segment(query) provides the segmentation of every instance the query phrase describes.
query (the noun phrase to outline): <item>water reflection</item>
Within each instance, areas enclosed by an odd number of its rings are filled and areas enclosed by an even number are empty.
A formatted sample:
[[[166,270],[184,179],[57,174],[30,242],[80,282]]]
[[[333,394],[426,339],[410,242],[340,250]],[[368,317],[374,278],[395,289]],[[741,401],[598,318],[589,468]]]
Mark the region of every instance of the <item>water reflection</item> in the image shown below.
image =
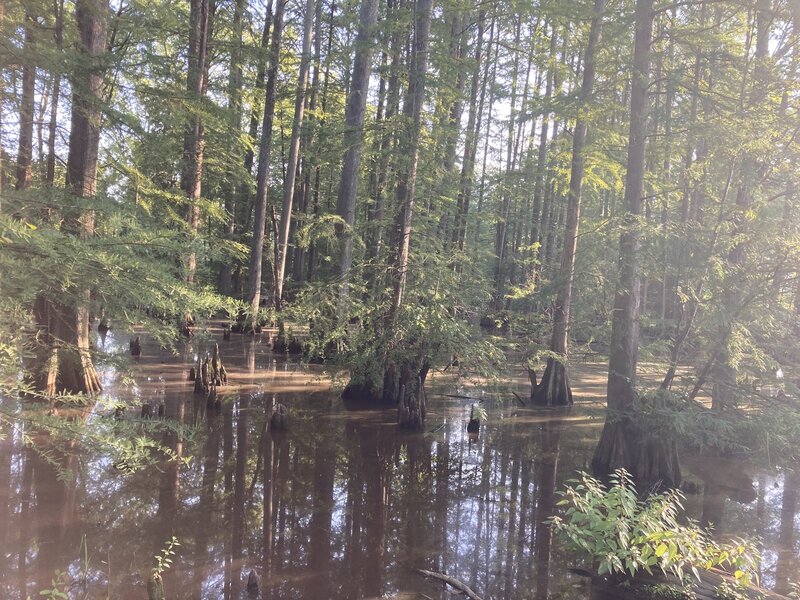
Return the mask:
[[[509,599],[585,598],[590,594],[585,580],[567,571],[581,562],[567,553],[544,523],[557,509],[555,491],[589,462],[601,424],[577,407],[570,413],[538,412],[487,399],[488,420],[477,439],[466,434],[468,403],[442,395],[451,391],[448,382],[432,380],[428,434],[410,435],[397,431],[394,412],[346,412],[316,375],[277,358],[245,336],[237,336],[220,346],[233,385],[221,393],[222,411],[209,410],[185,379],[185,365],[205,349],[199,341],[187,356],[164,357],[145,346],[135,388],[142,399],[163,393],[166,420],[173,426],[164,430],[159,441],[169,450],[155,466],[128,476],[114,469],[108,458],[78,446],[59,454],[55,465],[25,445],[17,432],[0,441],[0,598],[24,598],[50,586],[56,570],[65,571],[70,581],[86,578],[85,586],[72,588],[71,596],[142,598],[154,557],[174,534],[181,544],[165,579],[168,598],[245,598],[248,573],[260,575],[260,598],[272,600],[311,598],[447,598],[444,588],[414,571],[419,568],[443,572],[462,580],[483,597]],[[788,472],[783,476],[761,475],[758,487],[733,492],[707,476],[703,494],[688,499],[694,514],[716,524],[720,534],[761,534],[767,545],[764,581],[784,591],[798,564],[794,529],[800,476]],[[292,411],[288,433],[269,431],[268,416],[279,401]],[[113,395],[131,400],[129,389],[118,386]],[[81,540],[85,538],[89,565],[82,564]]]

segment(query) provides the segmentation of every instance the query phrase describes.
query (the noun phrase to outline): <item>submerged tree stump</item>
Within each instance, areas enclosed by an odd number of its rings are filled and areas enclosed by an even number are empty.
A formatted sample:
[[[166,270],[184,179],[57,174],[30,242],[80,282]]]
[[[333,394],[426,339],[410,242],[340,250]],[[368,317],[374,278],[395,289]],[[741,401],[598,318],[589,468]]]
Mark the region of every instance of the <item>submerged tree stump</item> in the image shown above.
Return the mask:
[[[137,335],[135,338],[129,341],[129,347],[130,353],[134,358],[138,358],[141,356],[142,352],[140,337]]]
[[[428,370],[427,362],[420,370],[414,369],[412,365],[407,363],[402,367],[399,385],[398,423],[401,428],[417,431],[423,430],[426,416],[426,398],[424,388],[424,383]]]
[[[282,432],[288,430],[289,413],[287,408],[283,403],[278,403],[273,409],[270,419],[270,427],[272,431]]]
[[[470,410],[470,417],[467,426],[467,431],[470,433],[479,433],[481,423],[479,419],[475,409],[475,405],[473,404]]]
[[[571,406],[573,402],[573,396],[569,381],[567,369],[564,363],[550,356],[547,361],[547,365],[538,386],[535,382],[535,373],[530,369],[528,373],[533,373],[531,380],[532,385],[531,400],[534,405],[551,407],[560,406]]]
[[[210,387],[208,380],[208,357],[204,360],[201,358],[197,358],[197,370],[195,371],[194,386],[194,393],[199,395],[202,394],[207,394]]]
[[[219,398],[217,393],[216,386],[212,385],[206,397],[206,405],[207,409],[212,410],[221,410],[221,402]]]
[[[218,344],[214,344],[210,367],[211,371],[210,374],[210,381],[214,386],[218,386],[222,385],[222,366]]]
[[[260,578],[254,570],[251,570],[248,576],[246,587],[247,592],[249,597],[255,597],[259,594],[260,588]]]
[[[107,319],[104,317],[102,317],[97,327],[97,331],[102,345],[104,346],[107,334],[110,329]]]
[[[200,395],[208,395],[212,387],[218,387],[227,384],[227,372],[222,362],[218,344],[214,344],[212,357],[206,355],[205,359],[198,358],[197,366],[190,369],[189,380],[194,380],[194,393]]]
[[[165,594],[163,580],[160,574],[154,571],[148,581],[147,586],[148,600],[165,600]]]

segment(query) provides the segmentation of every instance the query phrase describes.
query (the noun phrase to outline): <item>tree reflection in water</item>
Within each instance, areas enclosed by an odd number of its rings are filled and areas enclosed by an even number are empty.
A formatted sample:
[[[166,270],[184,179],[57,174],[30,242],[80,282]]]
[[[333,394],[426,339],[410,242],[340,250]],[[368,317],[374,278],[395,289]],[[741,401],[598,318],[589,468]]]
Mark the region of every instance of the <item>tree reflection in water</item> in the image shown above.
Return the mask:
[[[463,581],[483,597],[510,599],[589,596],[584,580],[568,573],[568,567],[582,565],[579,558],[567,555],[544,522],[556,509],[554,492],[588,464],[600,427],[576,405],[570,414],[532,411],[487,402],[488,418],[476,439],[465,432],[468,405],[437,394],[435,377],[430,392],[429,433],[407,435],[396,430],[395,411],[347,411],[304,370],[276,359],[251,343],[234,340],[221,347],[230,375],[255,384],[249,388],[224,391],[221,413],[209,411],[178,376],[184,369],[176,362],[149,366],[169,375],[164,385],[166,419],[174,424],[159,440],[187,464],[165,457],[155,466],[130,475],[115,470],[108,458],[80,446],[62,454],[54,466],[13,435],[0,443],[1,513],[0,598],[36,597],[60,569],[76,580],[81,572],[80,538],[86,535],[90,566],[87,591],[90,597],[142,597],[153,559],[173,533],[180,541],[174,563],[165,575],[168,598],[244,598],[247,575],[254,570],[259,576],[261,599],[319,598],[446,597],[441,585],[416,574],[417,567],[444,572]],[[741,523],[757,523],[774,560],[765,579],[784,590],[796,564],[794,528],[798,476],[789,474],[777,480],[768,474],[763,499],[714,493],[713,485],[687,501],[696,516],[725,522],[725,533],[736,533]],[[278,401],[291,408],[290,431],[282,434],[268,430],[267,418]],[[141,394],[159,391],[140,381]],[[69,474],[59,479],[55,466]],[[758,504],[764,516],[755,519]]]

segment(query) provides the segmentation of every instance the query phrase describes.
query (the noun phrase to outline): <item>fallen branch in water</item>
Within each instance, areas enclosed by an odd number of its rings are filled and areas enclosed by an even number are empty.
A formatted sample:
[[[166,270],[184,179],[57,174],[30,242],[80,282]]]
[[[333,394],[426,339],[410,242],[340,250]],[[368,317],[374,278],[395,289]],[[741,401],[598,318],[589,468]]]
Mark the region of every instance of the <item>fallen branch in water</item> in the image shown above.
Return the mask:
[[[437,579],[464,593],[469,598],[472,600],[482,600],[482,598],[476,594],[473,590],[459,580],[444,574],[421,569],[416,569],[419,573],[426,577]]]
[[[525,402],[523,400],[516,392],[512,391],[512,393],[516,398],[520,404],[524,407],[526,407],[527,406]]]

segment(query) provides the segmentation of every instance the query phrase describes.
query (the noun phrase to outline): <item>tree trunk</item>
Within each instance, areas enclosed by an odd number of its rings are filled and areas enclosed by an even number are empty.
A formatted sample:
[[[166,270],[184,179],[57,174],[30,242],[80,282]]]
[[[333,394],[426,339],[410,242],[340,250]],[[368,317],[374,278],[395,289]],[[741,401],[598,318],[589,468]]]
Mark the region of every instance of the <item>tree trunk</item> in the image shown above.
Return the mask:
[[[300,62],[295,99],[294,113],[288,160],[284,182],[282,208],[279,229],[279,237],[276,241],[277,249],[277,263],[275,271],[274,294],[274,305],[276,310],[280,310],[282,301],[285,269],[288,250],[289,233],[295,189],[295,181],[299,156],[301,131],[304,113],[306,92],[311,54],[312,31],[315,0],[307,0],[303,23],[302,53]]]
[[[469,114],[466,133],[454,224],[452,234],[452,241],[456,251],[463,252],[465,247],[467,217],[473,184],[478,135],[480,130],[480,111],[478,107],[478,95],[480,83],[484,28],[484,23],[486,16],[486,10],[481,10],[478,15],[478,26],[475,44],[474,68],[470,88]],[[461,266],[457,264],[457,269]]]
[[[407,161],[406,167],[400,175],[397,188],[397,199],[400,206],[399,225],[399,243],[392,271],[393,285],[393,297],[389,315],[390,322],[401,305],[407,277],[410,244],[420,144],[420,135],[422,127],[422,116],[425,88],[431,20],[432,0],[417,0],[414,13],[414,32],[413,55],[410,66],[408,91],[404,104],[404,112],[410,121],[400,155]]]
[[[182,174],[182,189],[190,202],[188,221],[191,238],[196,236],[199,224],[202,175],[205,142],[203,125],[198,106],[193,106],[190,115],[184,137],[184,170]],[[194,103],[199,104],[204,96],[208,41],[210,3],[214,0],[190,0],[190,20],[189,43],[187,58],[187,95]],[[193,238],[186,266],[186,281],[190,284],[194,283],[197,257]]]
[[[488,84],[489,89],[489,98],[487,112],[486,134],[484,137],[481,173],[476,211],[477,215],[482,214],[483,203],[485,195],[486,186],[487,164],[489,152],[489,146],[495,96],[495,85],[497,81],[497,65],[499,57],[499,51],[500,45],[494,36],[496,21],[496,16],[492,21],[489,45],[486,57],[490,56],[491,47],[494,43],[494,58],[486,61],[487,69],[484,75],[483,91],[485,91]],[[481,233],[481,220],[479,216],[477,217],[474,238],[475,245],[479,242]],[[489,65],[491,65],[491,77],[488,76]],[[499,38],[500,33],[498,30],[497,34]],[[499,31],[499,24],[497,28]]]
[[[392,289],[391,303],[383,319],[387,340],[392,336],[395,317],[402,304],[409,263],[409,253],[422,122],[422,118],[430,34],[432,0],[417,0],[414,11],[414,35],[409,72],[409,87],[404,102],[403,111],[407,121],[398,143],[398,179],[396,198],[400,209],[397,222],[397,246],[390,273]],[[383,400],[386,404],[398,404],[398,422],[402,428],[418,430],[423,427],[426,411],[426,404],[423,386],[428,369],[426,360],[419,348],[416,356],[405,357],[400,365],[396,365],[389,356],[389,348],[385,346],[377,350],[371,349],[375,364],[365,366],[351,374],[351,380],[341,396],[345,399],[361,397],[370,401]],[[370,366],[384,369],[382,385],[375,382]]]
[[[0,126],[0,213],[2,212],[2,196],[4,180],[3,173],[4,175],[2,132],[2,126]],[[0,0],[0,38],[5,39],[3,32],[4,12],[4,0]],[[0,125],[3,123],[3,108],[5,100],[5,96],[3,86],[0,86]],[[4,68],[0,65],[0,80],[4,80]]]
[[[257,174],[257,186],[253,227],[253,236],[250,253],[248,301],[254,328],[257,324],[259,307],[261,298],[263,250],[264,246],[268,199],[268,186],[272,140],[272,130],[274,118],[276,97],[276,83],[278,71],[284,12],[286,0],[276,0],[270,45],[270,62],[268,70]]]
[[[34,59],[34,54],[36,18],[29,9],[25,9],[25,26],[24,49],[26,54],[22,68],[22,94],[19,115],[19,134],[15,190],[27,189],[31,183],[31,168],[33,149],[33,132],[35,105],[35,91],[36,65]]]
[[[618,283],[614,301],[607,394],[609,411],[618,412],[636,410],[636,370],[638,343],[639,293],[639,259],[640,237],[637,221],[641,214],[645,167],[645,141],[647,129],[648,90],[653,18],[653,0],[637,0],[635,12],[635,42],[630,100],[631,111],[624,201],[627,208],[627,227],[620,237],[620,257]],[[663,436],[655,437],[642,430],[635,416],[608,415],[592,464],[596,473],[605,475],[624,467],[639,484],[660,484],[666,486],[679,486],[681,477],[675,442]]]
[[[549,106],[553,88],[557,34],[554,26],[550,43],[550,50],[551,66],[547,75],[544,98],[542,102],[545,107],[545,111],[542,116],[540,139],[536,163],[536,176],[534,184],[531,225],[530,245],[533,249],[531,259],[530,272],[535,274],[538,270],[537,262],[540,254],[543,213],[543,198],[546,181],[549,120]]]
[[[337,205],[337,213],[344,223],[336,228],[341,242],[340,257],[340,289],[339,306],[340,316],[344,315],[349,294],[349,280],[353,257],[353,240],[355,220],[356,199],[362,146],[364,134],[363,129],[371,68],[375,29],[378,13],[378,0],[362,0],[359,15],[359,28],[354,42],[355,56],[350,81],[350,89],[345,111],[344,154]]]
[[[744,96],[745,85],[743,83],[741,103],[747,105],[748,110],[756,111],[766,93],[765,71],[769,45],[770,27],[773,17],[771,10],[771,0],[759,0],[756,4],[756,47],[753,60],[753,84],[748,100]],[[716,411],[735,405],[738,397],[736,359],[731,355],[729,338],[734,328],[732,322],[721,324],[723,333],[719,343],[723,346],[715,365],[715,379],[712,394],[712,406]],[[749,218],[747,214],[753,202],[753,186],[757,185],[759,165],[756,156],[749,152],[742,163],[741,172],[742,179],[737,191],[732,236],[742,238],[747,233]],[[727,256],[731,274],[723,302],[728,311],[742,305],[742,291],[739,286],[742,271],[747,268],[747,241],[739,239]],[[749,70],[745,69],[744,78]]]
[[[244,0],[235,0],[232,24],[233,32],[233,46],[231,50],[228,85],[228,109],[230,120],[229,124],[231,135],[237,138],[241,136],[242,116],[242,49],[243,17],[246,6]],[[233,240],[236,232],[237,193],[238,189],[235,179],[235,168],[230,168],[228,175],[230,182],[226,185],[225,204],[226,222],[223,229],[223,235],[229,240]],[[232,291],[232,270],[230,260],[224,257],[219,272],[219,287],[222,294],[230,295]]]
[[[566,361],[568,350],[568,334],[580,214],[581,192],[585,160],[584,153],[587,131],[587,124],[585,114],[579,114],[573,132],[572,158],[568,197],[568,204],[559,278],[560,283],[554,308],[553,327],[550,350],[564,358],[548,357],[547,364],[540,383],[533,395],[533,402],[540,405],[553,406],[572,404],[572,393],[569,383]],[[581,104],[585,106],[591,104],[593,91],[596,67],[595,57],[601,34],[601,20],[606,0],[594,0],[594,10],[584,60],[584,69],[580,95]]]
[[[67,170],[67,190],[79,198],[90,199],[96,194],[99,143],[102,117],[101,108],[103,88],[102,57],[105,51],[106,32],[107,0],[78,0],[75,12],[80,37],[79,51],[87,60],[78,62],[71,86],[73,90],[72,111]],[[101,388],[90,354],[89,317],[90,290],[76,290],[74,303],[64,304],[40,293],[33,308],[42,343],[34,375],[34,388],[50,398],[57,392],[92,394],[99,392]],[[65,215],[63,226],[84,239],[94,234],[94,212],[89,209],[73,209]]]
[[[368,245],[371,256],[377,264],[374,270],[374,289],[380,289],[380,263],[384,250],[385,191],[394,155],[392,151],[396,144],[395,132],[388,125],[396,115],[399,109],[400,88],[401,38],[401,29],[396,25],[392,29],[388,48],[389,71],[386,87],[386,105],[381,136],[378,140],[378,166],[374,194],[374,207],[371,214],[371,224],[370,239]],[[403,1],[387,0],[387,20],[396,24],[396,13],[403,5]]]
[[[48,139],[47,143],[48,151],[45,175],[45,183],[51,186],[55,183],[55,167],[56,157],[55,152],[57,123],[58,117],[58,106],[60,98],[61,78],[60,72],[55,72],[52,93],[50,115],[50,119],[48,127]],[[54,34],[54,39],[57,52],[61,53],[63,46],[63,30],[64,0],[54,0],[54,7],[56,18]]]
[[[506,144],[506,166],[504,180],[501,184],[501,204],[496,227],[495,242],[494,293],[492,310],[498,310],[502,307],[506,272],[506,254],[509,214],[511,198],[511,173],[513,166],[513,156],[517,93],[517,86],[519,75],[519,46],[521,31],[521,19],[518,15],[516,21],[514,42],[513,44],[514,52],[511,88],[510,111]]]

